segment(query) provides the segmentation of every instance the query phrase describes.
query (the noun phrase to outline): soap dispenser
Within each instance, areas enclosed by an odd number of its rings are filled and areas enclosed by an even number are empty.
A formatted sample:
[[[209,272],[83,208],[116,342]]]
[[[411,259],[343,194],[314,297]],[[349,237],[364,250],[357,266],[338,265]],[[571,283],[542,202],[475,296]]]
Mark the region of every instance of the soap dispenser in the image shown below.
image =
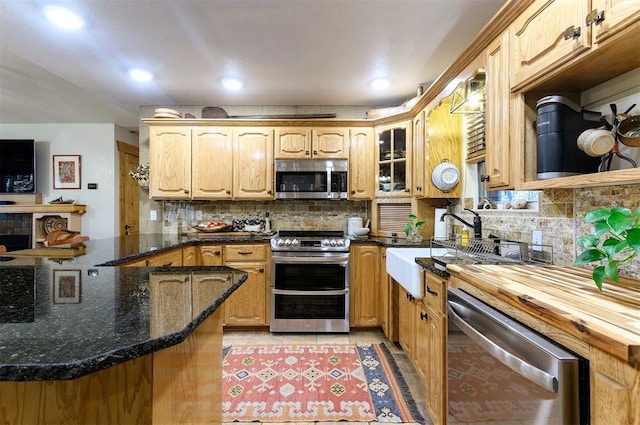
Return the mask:
[[[267,232],[271,232],[271,225],[270,212],[266,212],[265,215],[266,215],[264,225],[264,231]]]
[[[469,228],[468,226],[464,226],[461,232],[461,245],[464,249],[465,248],[468,246],[469,240]]]

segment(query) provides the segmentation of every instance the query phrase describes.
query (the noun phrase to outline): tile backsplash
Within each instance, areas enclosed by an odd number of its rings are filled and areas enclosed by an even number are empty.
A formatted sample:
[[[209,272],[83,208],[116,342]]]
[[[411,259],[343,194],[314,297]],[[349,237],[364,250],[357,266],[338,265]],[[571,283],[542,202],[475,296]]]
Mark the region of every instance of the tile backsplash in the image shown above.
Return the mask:
[[[367,202],[337,201],[300,201],[288,200],[286,201],[204,201],[191,203],[195,212],[202,211],[202,221],[215,220],[230,224],[234,220],[256,218],[264,219],[269,211],[273,231],[297,229],[312,230],[340,230],[347,231],[347,218],[356,216],[365,219],[369,215]],[[186,202],[174,202],[166,201],[161,204],[163,212],[162,217],[162,232],[168,234],[192,231],[186,212]],[[173,216],[167,212],[177,206],[177,213]]]
[[[584,215],[589,211],[596,208],[626,207],[634,210],[640,207],[640,185],[632,184],[601,187],[570,189],[547,189],[540,193],[540,211],[522,212],[499,211],[481,214],[483,223],[483,236],[487,238],[490,233],[502,238],[519,240],[531,243],[533,230],[542,230],[543,244],[553,246],[554,263],[560,265],[571,265],[577,256],[581,252],[576,243],[578,236],[591,232],[591,227],[583,222]],[[636,258],[633,262],[620,269],[620,275],[640,279],[640,258]],[[465,205],[471,205],[471,199],[465,199]]]

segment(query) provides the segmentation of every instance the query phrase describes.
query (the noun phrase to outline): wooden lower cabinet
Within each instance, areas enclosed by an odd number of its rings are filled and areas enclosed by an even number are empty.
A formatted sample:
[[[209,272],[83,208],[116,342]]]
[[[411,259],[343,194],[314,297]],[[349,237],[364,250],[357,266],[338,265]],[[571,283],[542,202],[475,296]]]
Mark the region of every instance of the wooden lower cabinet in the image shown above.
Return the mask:
[[[416,336],[415,335],[415,320],[417,308],[415,298],[401,286],[396,283],[399,287],[398,292],[398,340],[400,345],[409,358],[415,364],[415,358],[414,349]]]
[[[446,403],[447,385],[447,343],[446,290],[447,280],[426,271],[423,273],[424,295],[422,299],[411,302],[404,295],[405,301],[406,318],[402,319],[403,311],[403,305],[400,306],[401,328],[401,337],[403,333],[403,320],[406,330],[413,325],[413,346],[407,337],[401,339],[401,344],[417,372],[425,383],[426,389],[426,405],[427,411],[434,424],[445,424],[447,415]],[[410,349],[407,353],[407,345]]]
[[[428,350],[428,364],[425,371],[427,376],[426,383],[426,408],[434,424],[446,424],[445,419],[447,416],[446,395],[448,390],[447,383],[447,318],[445,314],[433,310],[427,306]]]
[[[201,245],[199,248],[199,265],[208,266],[223,266],[223,247],[220,245]]]
[[[379,316],[380,310],[378,305],[379,301],[378,293],[379,291],[379,263],[380,259],[379,248],[377,245],[352,245],[350,252],[350,327],[373,327],[381,325]]]
[[[595,425],[611,424],[624,425],[636,425],[640,423],[640,370],[592,346],[589,353],[591,413],[591,423]]]
[[[182,266],[197,266],[199,263],[199,251],[198,247],[194,246],[187,246],[182,251]]]
[[[183,256],[182,249],[175,249],[169,251],[153,255],[147,259],[147,265],[150,267],[171,266],[175,267],[179,267],[183,265]]]
[[[269,324],[267,307],[269,286],[268,275],[268,249],[266,244],[241,244],[237,245],[224,245],[224,265],[248,272],[248,279],[224,302],[224,325],[229,326],[264,326]]]

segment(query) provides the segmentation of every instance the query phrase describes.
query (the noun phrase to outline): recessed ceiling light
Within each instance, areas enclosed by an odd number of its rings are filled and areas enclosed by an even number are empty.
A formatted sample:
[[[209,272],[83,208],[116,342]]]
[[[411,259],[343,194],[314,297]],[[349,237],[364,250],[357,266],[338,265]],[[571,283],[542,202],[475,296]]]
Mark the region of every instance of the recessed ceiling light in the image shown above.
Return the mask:
[[[147,82],[152,80],[153,78],[153,74],[148,71],[142,69],[136,68],[134,68],[129,70],[129,75],[135,80],[141,82]]]
[[[81,29],[84,25],[84,20],[78,15],[70,10],[60,6],[46,6],[44,11],[48,19],[52,22],[57,26],[63,29],[72,30]]]
[[[372,89],[377,90],[382,90],[388,88],[390,84],[389,80],[385,78],[378,78],[374,80],[373,80],[370,85]]]
[[[235,91],[240,90],[243,86],[243,84],[241,80],[232,78],[227,78],[222,80],[222,83],[224,87],[228,90]]]

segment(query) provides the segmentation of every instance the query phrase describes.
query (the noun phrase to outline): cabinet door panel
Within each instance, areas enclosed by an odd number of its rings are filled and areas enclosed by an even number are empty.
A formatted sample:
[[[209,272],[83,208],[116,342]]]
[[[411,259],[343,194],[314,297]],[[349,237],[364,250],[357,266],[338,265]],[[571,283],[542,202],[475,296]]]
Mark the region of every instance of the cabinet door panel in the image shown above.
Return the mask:
[[[275,139],[275,159],[307,159],[311,157],[311,130],[302,128],[288,128],[286,129],[277,129]]]
[[[593,34],[594,42],[598,43],[602,42],[615,33],[620,30],[627,27],[640,19],[640,0],[592,0],[592,9],[598,12],[604,12],[604,21],[593,25]]]
[[[253,263],[225,262],[226,267],[227,266],[248,272],[248,278],[224,303],[224,307],[225,325],[250,326],[261,326],[267,324],[266,311],[266,272],[264,263]]]
[[[517,90],[523,83],[541,76],[548,70],[557,67],[590,48],[590,29],[585,24],[585,18],[587,14],[587,1],[581,0],[538,0],[512,23],[510,36],[512,55],[511,83]],[[576,38],[565,39],[565,31],[572,27],[580,29],[580,35]]]
[[[349,198],[352,199],[364,200],[373,199],[374,195],[374,175],[375,149],[372,128],[359,128],[350,130],[349,165]]]
[[[509,66],[508,33],[505,33],[488,47],[486,55],[486,128],[485,132],[486,138],[486,171],[489,179],[485,184],[488,190],[504,190],[513,188],[513,183],[511,177],[511,169],[512,155],[510,135],[510,107],[511,98],[509,80],[504,76],[508,74]]]
[[[446,336],[447,328],[445,315],[434,311],[430,308],[427,308],[428,322],[428,341],[429,363],[427,374],[428,389],[427,392],[427,410],[434,423],[439,424],[444,423],[447,414],[446,405],[447,383],[447,377]]]
[[[348,159],[349,146],[348,145],[348,130],[339,128],[319,128],[312,131],[313,136],[312,141],[312,157],[319,159]]]
[[[245,129],[238,129],[234,138],[234,199],[273,199],[273,130],[268,128],[249,128]]]
[[[425,177],[426,176],[425,167],[425,118],[426,114],[424,110],[417,114],[413,121],[413,171],[414,169],[413,176],[414,180],[413,187],[413,192],[414,196],[420,198],[424,197],[426,190],[426,185],[427,181]]]
[[[181,127],[151,127],[149,141],[149,158],[151,166],[149,185],[150,197],[164,199],[189,199],[191,187],[191,132],[189,128]]]
[[[200,127],[193,129],[192,154],[192,198],[197,199],[231,199],[233,186],[232,159],[233,154],[232,143],[232,130],[228,128]]]
[[[350,306],[350,322],[351,326],[379,326],[378,290],[379,278],[378,274],[379,270],[379,248],[376,246],[361,246],[356,245],[351,247]]]

